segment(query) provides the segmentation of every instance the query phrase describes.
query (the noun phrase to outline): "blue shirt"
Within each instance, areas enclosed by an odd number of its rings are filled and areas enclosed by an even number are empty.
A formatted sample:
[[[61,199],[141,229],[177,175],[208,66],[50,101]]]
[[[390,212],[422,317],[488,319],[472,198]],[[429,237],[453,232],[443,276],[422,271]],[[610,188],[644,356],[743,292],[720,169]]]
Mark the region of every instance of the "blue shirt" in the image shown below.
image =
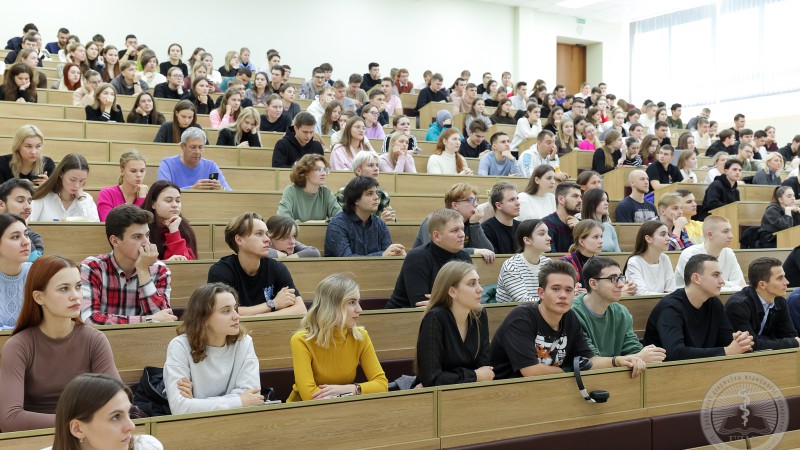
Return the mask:
[[[224,190],[231,190],[217,164],[213,161],[202,158],[196,167],[192,168],[187,167],[180,159],[180,154],[172,157],[163,158],[159,164],[158,175],[159,180],[170,180],[182,189],[189,189],[199,180],[204,179],[208,179],[211,173],[217,173],[221,184]]]
[[[324,256],[333,257],[382,256],[384,251],[391,245],[391,236],[387,226],[383,221],[373,215],[369,216],[368,220],[364,223],[355,213],[340,212],[332,218],[328,224],[324,248]]]
[[[484,155],[480,160],[478,174],[483,175],[501,176],[518,175],[520,174],[516,159],[509,159],[504,157],[502,162],[498,162],[493,151]]]
[[[767,303],[760,295],[757,295],[764,310],[764,317],[761,322],[758,334],[759,336],[762,333],[768,318],[769,310],[774,306],[774,302],[771,304]]]

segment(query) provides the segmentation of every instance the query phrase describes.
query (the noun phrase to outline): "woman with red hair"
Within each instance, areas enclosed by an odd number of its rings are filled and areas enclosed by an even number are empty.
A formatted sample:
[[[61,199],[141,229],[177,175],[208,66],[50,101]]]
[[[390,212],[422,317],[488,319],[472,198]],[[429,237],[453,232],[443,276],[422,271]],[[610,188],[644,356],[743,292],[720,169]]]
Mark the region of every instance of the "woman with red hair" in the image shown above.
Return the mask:
[[[62,91],[74,91],[82,87],[82,74],[79,65],[74,63],[67,63],[64,67],[62,73],[63,75],[58,84],[57,90]]]
[[[12,335],[4,346],[0,363],[0,421],[0,431],[7,432],[54,427],[57,401],[65,386],[75,377],[84,373],[102,373],[119,380],[110,345],[104,334],[98,330],[84,325],[79,318],[82,299],[80,271],[75,263],[60,256],[46,256],[38,259],[30,268],[25,285],[22,309]]]

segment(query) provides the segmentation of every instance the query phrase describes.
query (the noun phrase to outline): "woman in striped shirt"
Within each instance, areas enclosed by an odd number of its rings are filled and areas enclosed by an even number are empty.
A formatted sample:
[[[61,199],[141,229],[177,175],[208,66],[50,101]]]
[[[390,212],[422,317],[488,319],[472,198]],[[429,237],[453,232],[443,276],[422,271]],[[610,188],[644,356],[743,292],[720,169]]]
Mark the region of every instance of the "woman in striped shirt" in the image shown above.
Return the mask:
[[[543,255],[550,250],[551,238],[548,234],[548,229],[545,223],[539,219],[529,219],[520,223],[517,230],[516,237],[519,252],[510,258],[503,264],[498,278],[496,294],[497,302],[523,302],[538,301],[538,273],[542,265],[551,260]]]

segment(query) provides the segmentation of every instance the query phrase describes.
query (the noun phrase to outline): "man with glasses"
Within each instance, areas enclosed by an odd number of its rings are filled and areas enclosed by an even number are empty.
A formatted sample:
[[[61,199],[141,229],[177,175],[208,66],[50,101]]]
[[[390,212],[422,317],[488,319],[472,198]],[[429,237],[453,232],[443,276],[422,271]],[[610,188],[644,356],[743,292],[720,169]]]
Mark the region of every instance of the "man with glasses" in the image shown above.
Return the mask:
[[[217,164],[213,161],[202,158],[205,148],[206,136],[202,129],[190,126],[181,136],[181,153],[172,157],[163,158],[159,164],[158,175],[158,180],[169,180],[183,189],[216,190],[231,190]]]
[[[634,355],[643,360],[646,364],[663,361],[665,357],[665,350],[654,345],[643,346],[634,332],[632,315],[625,306],[619,303],[623,291],[631,284],[622,273],[618,263],[610,258],[596,256],[589,259],[583,267],[584,284],[587,292],[574,298],[572,309],[577,316],[583,330],[584,337],[592,353],[599,356],[609,357],[627,355]]]
[[[564,113],[561,119],[567,118],[571,120],[575,117],[580,116],[585,116],[585,100],[582,98],[574,98],[572,105],[571,110]]]
[[[320,67],[314,67],[312,74],[312,78],[301,85],[299,93],[299,98],[302,99],[315,100],[319,94],[323,86],[326,85],[325,78],[325,71]]]

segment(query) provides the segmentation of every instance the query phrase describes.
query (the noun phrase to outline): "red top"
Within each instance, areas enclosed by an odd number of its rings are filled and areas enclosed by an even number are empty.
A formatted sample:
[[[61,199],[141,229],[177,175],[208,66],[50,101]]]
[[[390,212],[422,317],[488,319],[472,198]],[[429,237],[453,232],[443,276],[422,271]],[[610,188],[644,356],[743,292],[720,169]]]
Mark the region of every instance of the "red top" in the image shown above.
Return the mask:
[[[196,260],[197,258],[192,249],[188,247],[184,238],[180,234],[180,230],[173,233],[168,233],[168,228],[163,227],[163,237],[165,249],[164,261],[174,255],[180,255],[184,256],[189,260]]]

